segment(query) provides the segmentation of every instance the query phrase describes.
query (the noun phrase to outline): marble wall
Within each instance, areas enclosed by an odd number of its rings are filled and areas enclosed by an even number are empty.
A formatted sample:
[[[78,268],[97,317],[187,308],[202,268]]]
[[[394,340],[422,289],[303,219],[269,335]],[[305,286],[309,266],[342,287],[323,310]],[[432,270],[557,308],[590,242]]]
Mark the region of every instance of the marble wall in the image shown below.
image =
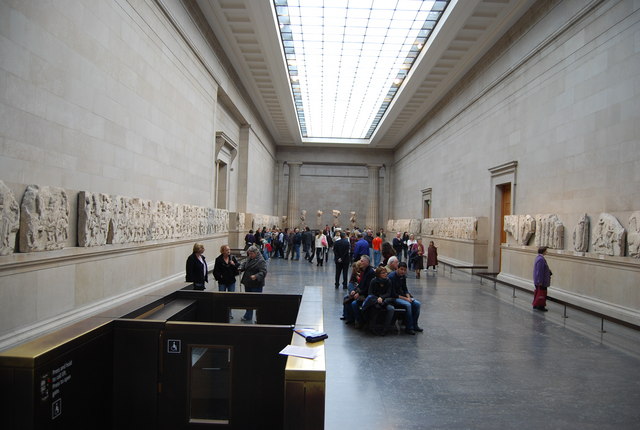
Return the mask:
[[[640,51],[637,46],[640,30],[639,4],[626,1],[592,2],[595,7],[586,8],[584,2],[567,1],[548,2],[533,7],[505,37],[494,46],[427,117],[423,124],[394,153],[393,182],[403,193],[392,196],[391,218],[408,219],[422,213],[421,189],[432,189],[431,214],[437,218],[467,214],[488,218],[491,225],[500,221],[493,218],[495,189],[492,184],[492,168],[517,161],[513,175],[510,213],[515,214],[555,214],[563,226],[563,234],[555,229],[556,220],[547,220],[547,243],[561,248],[563,264],[555,265],[552,287],[566,291],[605,310],[604,302],[640,313],[639,289],[634,251],[621,249],[620,228],[602,226],[604,237],[618,237],[616,247],[607,240],[593,239],[602,212],[612,215],[628,233],[637,231],[636,213],[640,199],[637,173],[640,166],[640,108]],[[504,276],[514,275],[531,284],[531,269],[537,232],[533,232],[524,246],[509,235],[507,247],[497,243],[488,251],[493,261],[501,261],[500,271]],[[594,269],[584,270],[595,260],[606,275],[586,277],[577,273],[593,273]],[[510,230],[524,240],[529,233],[525,225],[521,231],[512,222]],[[584,218],[585,213],[591,218],[590,237],[585,237]],[[578,238],[574,249],[574,230]],[[601,253],[591,253],[597,247]]]
[[[242,206],[256,213],[274,214],[276,165],[274,145],[222,50],[215,52],[216,41],[201,29],[184,2],[88,2],[73,0],[66,2],[0,2],[0,87],[0,179],[7,187],[0,187],[1,209],[0,294],[0,348],[103,309],[170,282],[183,283],[185,262],[195,239],[204,241],[209,257],[228,239],[226,230],[218,227],[225,217],[213,210],[216,191],[215,136],[221,130],[238,144],[238,157],[230,167],[229,210]],[[127,201],[136,221],[122,231],[117,215],[109,218],[86,212],[83,227],[78,230],[77,195],[82,190],[100,211],[118,213],[118,202]],[[21,212],[19,206],[29,184],[40,184],[27,192],[30,201]],[[68,215],[49,220],[49,213],[66,213],[68,204]],[[30,215],[21,225],[19,214]],[[174,224],[167,222],[168,218],[183,219]],[[75,247],[80,237],[86,247]],[[24,252],[15,252],[25,242]],[[37,197],[47,191],[48,199]]]

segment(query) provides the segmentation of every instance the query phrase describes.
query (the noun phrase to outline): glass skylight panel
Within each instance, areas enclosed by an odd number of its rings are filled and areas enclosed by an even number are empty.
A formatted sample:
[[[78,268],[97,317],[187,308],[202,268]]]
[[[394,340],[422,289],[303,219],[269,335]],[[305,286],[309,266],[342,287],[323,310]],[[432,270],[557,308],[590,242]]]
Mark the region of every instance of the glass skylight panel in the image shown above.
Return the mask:
[[[432,1],[410,0],[273,0],[299,123],[303,138],[369,139],[373,134],[450,0]]]

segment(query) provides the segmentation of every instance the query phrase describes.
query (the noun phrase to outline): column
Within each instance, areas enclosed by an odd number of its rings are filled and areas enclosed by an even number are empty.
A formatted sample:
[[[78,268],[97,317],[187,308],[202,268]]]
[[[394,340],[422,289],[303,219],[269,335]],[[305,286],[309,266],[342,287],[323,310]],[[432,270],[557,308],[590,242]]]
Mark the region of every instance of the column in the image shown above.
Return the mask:
[[[299,225],[300,222],[299,217],[300,213],[299,204],[299,194],[300,168],[303,162],[287,162],[289,169],[288,189],[287,208],[287,225],[291,227],[295,227]]]
[[[378,216],[380,204],[379,203],[379,172],[382,165],[380,164],[376,164],[374,165],[367,165],[369,182],[368,193],[368,202],[366,220],[366,226],[374,231],[378,230],[380,226],[379,225]]]

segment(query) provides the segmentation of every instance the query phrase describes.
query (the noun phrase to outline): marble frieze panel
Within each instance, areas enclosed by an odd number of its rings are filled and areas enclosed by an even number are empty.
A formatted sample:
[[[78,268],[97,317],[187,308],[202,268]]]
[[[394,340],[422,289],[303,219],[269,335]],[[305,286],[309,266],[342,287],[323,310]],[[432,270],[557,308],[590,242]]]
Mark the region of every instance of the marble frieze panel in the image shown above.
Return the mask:
[[[20,252],[30,252],[62,249],[69,236],[69,217],[70,211],[67,193],[64,189],[55,187],[29,185],[23,196],[20,211],[19,242]]]
[[[539,214],[535,216],[535,237],[534,244],[539,247],[544,246],[554,249],[564,249],[564,227],[562,222],[561,222],[556,214]]]
[[[573,234],[573,247],[576,252],[585,252],[588,250],[589,242],[590,224],[590,220],[587,214],[583,214],[579,219],[574,229]]]
[[[87,247],[114,244],[137,243],[154,240],[176,239],[205,236],[228,231],[229,215],[227,210],[143,199],[81,191],[78,195],[78,246]]]
[[[620,223],[613,215],[606,213],[601,213],[596,224],[593,229],[592,234],[591,252],[604,255],[615,256],[623,256],[626,248],[626,232],[624,228]]]
[[[275,226],[276,228],[280,227],[281,218],[279,216],[275,216],[262,214],[251,214],[252,222],[252,226],[251,228],[255,231],[264,227],[270,229]],[[302,211],[304,212],[306,218],[306,211]]]
[[[388,222],[387,229],[389,231],[401,232],[405,232],[416,235],[421,233],[421,219],[396,219]]]
[[[536,231],[536,219],[530,215],[508,215],[504,217],[504,231],[512,235],[512,236],[517,243],[521,245],[527,245]]]
[[[14,196],[13,192],[6,186],[4,182],[0,180],[0,255],[8,255],[14,253],[14,249],[16,245],[16,239],[19,228],[20,220],[20,208],[18,203]]]
[[[446,238],[477,240],[477,229],[478,221],[477,217],[448,217],[446,218],[429,218],[421,220],[421,234],[426,235]]]
[[[628,251],[627,256],[635,258],[640,258],[640,210],[632,213],[629,219],[629,226],[627,238],[628,247]]]

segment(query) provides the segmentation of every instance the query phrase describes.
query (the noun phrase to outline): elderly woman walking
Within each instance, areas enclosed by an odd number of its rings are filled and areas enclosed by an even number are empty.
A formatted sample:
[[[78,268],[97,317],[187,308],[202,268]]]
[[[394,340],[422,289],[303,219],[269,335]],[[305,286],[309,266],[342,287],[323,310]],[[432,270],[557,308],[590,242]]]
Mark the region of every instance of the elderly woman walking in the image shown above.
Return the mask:
[[[245,286],[245,292],[262,292],[264,286],[267,273],[267,266],[266,262],[258,249],[254,244],[247,249],[247,259],[240,265],[239,270],[240,272],[244,272],[241,279],[241,283]],[[244,316],[240,319],[243,321],[251,321],[253,318],[253,309],[247,309]]]
[[[548,249],[545,245],[538,249],[538,255],[537,255],[534,263],[533,278],[535,289],[533,303],[532,302],[533,309],[545,312],[547,311],[546,306],[547,290],[550,285],[550,282],[552,273],[544,257]]]

